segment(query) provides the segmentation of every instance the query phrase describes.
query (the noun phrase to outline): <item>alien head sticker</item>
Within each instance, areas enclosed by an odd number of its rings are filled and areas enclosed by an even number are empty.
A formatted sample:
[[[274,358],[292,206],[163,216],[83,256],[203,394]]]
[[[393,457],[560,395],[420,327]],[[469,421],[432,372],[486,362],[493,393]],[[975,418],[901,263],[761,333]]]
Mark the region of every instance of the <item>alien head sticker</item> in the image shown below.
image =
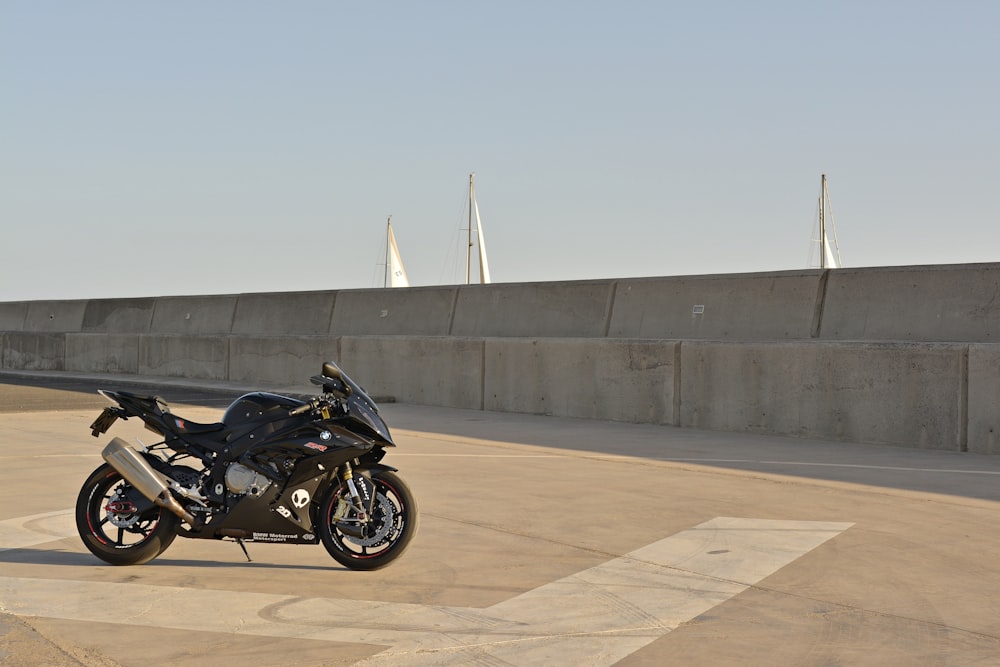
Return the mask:
[[[291,501],[294,507],[298,509],[304,508],[310,501],[310,493],[304,489],[296,489],[291,496]]]

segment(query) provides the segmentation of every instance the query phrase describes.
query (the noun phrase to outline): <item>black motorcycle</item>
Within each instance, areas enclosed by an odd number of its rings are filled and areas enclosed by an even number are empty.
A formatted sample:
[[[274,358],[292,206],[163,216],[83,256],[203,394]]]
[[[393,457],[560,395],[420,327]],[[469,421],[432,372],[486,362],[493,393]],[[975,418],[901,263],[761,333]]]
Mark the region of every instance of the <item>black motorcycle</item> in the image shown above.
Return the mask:
[[[248,393],[233,401],[217,424],[195,423],[172,413],[163,399],[120,391],[98,391],[113,402],[91,425],[93,437],[106,433],[116,420],[136,417],[163,439],[138,451],[117,437],[101,452],[106,463],[95,470],[83,485],[76,506],[76,523],[85,546],[100,559],[117,566],[146,563],[161,554],[176,537],[237,541],[249,559],[244,542],[315,544],[321,541],[332,557],[344,566],[361,571],[381,568],[403,554],[416,532],[418,520],[416,502],[395,468],[380,463],[388,447],[396,446],[372,399],[331,361],[311,381],[323,387],[323,393],[308,401],[264,392]]]

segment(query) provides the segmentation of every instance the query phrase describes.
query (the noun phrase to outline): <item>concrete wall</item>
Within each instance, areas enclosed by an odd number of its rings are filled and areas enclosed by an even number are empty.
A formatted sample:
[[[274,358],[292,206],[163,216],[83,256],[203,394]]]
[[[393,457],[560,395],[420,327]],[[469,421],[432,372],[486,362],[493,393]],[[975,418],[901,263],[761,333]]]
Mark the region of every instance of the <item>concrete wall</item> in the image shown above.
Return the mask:
[[[308,384],[310,376],[320,373],[323,360],[341,358],[339,340],[330,338],[302,336],[261,338],[257,337],[234,337],[228,338],[228,373],[225,379],[247,385],[257,384],[264,388],[270,385]]]
[[[191,296],[189,297],[165,297],[156,299],[150,331],[159,334],[203,335],[210,334],[228,334],[232,330],[238,296]]]
[[[0,331],[23,331],[26,316],[28,308],[28,302],[5,302],[0,304]]]
[[[85,309],[88,303],[87,301],[43,301],[41,302],[29,302],[22,330],[28,332],[54,332],[81,331]]]
[[[806,339],[815,335],[818,323],[819,310],[817,306],[826,274],[820,270],[763,274],[622,280],[618,282],[607,336],[619,338],[758,340]]]
[[[225,330],[236,335],[258,336],[323,335],[328,334],[338,293],[330,291],[320,292],[253,294],[240,295],[236,300],[231,330]]]
[[[79,372],[118,373],[135,374],[139,372],[139,335],[131,334],[74,333],[65,335],[65,370]],[[190,354],[187,349],[184,354]]]
[[[605,335],[616,283],[612,281],[581,281],[583,282],[483,285],[463,287],[459,290],[451,333],[457,336],[502,337],[601,337]]]
[[[405,337],[351,336],[340,338],[340,365],[372,395],[391,396],[401,402],[446,406],[467,409],[483,409],[484,355],[485,342],[481,339],[432,337]]]
[[[487,339],[484,374],[484,406],[487,410],[547,414],[573,417],[664,424],[676,424],[675,403],[675,380],[679,375],[674,359],[681,344],[669,341],[558,339]]]
[[[967,399],[968,449],[979,453],[1000,454],[1000,346],[992,345],[976,344],[969,346],[967,365],[968,372]]]
[[[895,340],[993,342],[1000,340],[1000,270],[996,264],[842,270],[830,271],[823,305],[821,338],[829,340]]]
[[[0,357],[3,369],[36,370],[65,370],[66,352],[66,334],[57,333],[6,332],[0,335],[3,347]]]
[[[1000,264],[978,264],[538,283],[285,293],[0,303],[0,369],[57,370],[230,381],[267,388],[306,384],[324,359],[335,359],[371,393],[413,403],[653,423],[1000,454],[1000,349],[996,340],[1000,325]]]
[[[226,336],[190,335],[151,335],[140,336],[138,365],[139,375],[188,378],[203,380],[229,380],[230,339]]]
[[[433,287],[427,288],[366,290],[350,290],[339,293],[329,333],[343,336],[378,335],[445,336],[451,333],[451,321],[458,287]]]
[[[155,299],[149,298],[140,298],[138,299],[105,299],[91,300],[86,303],[81,330],[85,332],[124,333],[141,333],[150,332]]]
[[[829,344],[812,342],[733,344],[696,342],[682,345],[680,425],[719,430],[790,434],[803,437],[904,445],[917,448],[960,450],[966,445],[961,403],[966,345],[923,345],[899,343],[853,343]]]

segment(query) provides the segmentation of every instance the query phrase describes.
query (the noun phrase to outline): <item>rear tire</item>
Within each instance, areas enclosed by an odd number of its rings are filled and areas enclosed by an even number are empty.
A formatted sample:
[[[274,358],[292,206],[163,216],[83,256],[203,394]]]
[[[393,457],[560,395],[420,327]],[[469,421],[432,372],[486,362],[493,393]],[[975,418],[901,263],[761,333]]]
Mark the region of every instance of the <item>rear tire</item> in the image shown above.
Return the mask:
[[[76,504],[76,524],[83,543],[95,556],[112,565],[133,565],[148,562],[164,551],[176,537],[179,517],[142,496],[111,465],[105,464],[95,470],[83,485]]]
[[[356,570],[374,570],[385,566],[403,554],[417,531],[418,513],[415,499],[405,482],[391,471],[379,470],[369,476],[375,487],[375,499],[370,520],[363,528],[363,535],[350,535],[350,521],[357,516],[352,510],[340,524],[334,521],[334,514],[342,497],[349,498],[345,485],[339,481],[329,487],[320,505],[318,520],[318,531],[325,547],[331,556],[344,566]]]

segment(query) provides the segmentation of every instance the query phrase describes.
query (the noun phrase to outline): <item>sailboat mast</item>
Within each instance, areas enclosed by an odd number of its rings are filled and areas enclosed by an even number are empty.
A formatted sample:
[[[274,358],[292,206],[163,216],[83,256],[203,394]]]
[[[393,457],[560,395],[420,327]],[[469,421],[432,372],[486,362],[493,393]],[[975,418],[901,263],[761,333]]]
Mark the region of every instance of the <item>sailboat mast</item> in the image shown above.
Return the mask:
[[[827,245],[827,238],[825,224],[826,196],[827,191],[826,186],[826,177],[824,173],[821,176],[821,190],[819,206],[819,220],[821,245],[820,254],[820,269],[826,269]]]
[[[820,255],[820,269],[837,269],[843,266],[840,256],[839,245],[832,207],[829,196],[827,177],[824,173],[821,177],[821,191],[819,201]]]
[[[466,284],[471,284],[471,257],[473,245],[472,230],[472,222],[474,203],[474,174],[470,174],[469,197],[468,239],[467,250],[466,277]]]
[[[391,225],[391,214],[387,218],[386,249],[386,253],[384,277],[384,283],[383,287],[386,288],[389,286],[389,275],[391,270],[390,265],[390,259],[391,245],[390,241]]]

